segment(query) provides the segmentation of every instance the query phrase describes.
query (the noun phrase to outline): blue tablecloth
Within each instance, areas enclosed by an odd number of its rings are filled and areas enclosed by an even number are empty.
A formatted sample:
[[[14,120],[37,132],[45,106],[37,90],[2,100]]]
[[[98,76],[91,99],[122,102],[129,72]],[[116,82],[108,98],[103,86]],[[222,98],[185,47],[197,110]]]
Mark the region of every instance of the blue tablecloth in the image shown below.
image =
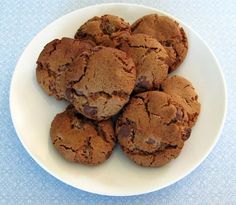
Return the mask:
[[[130,197],[110,197],[91,194],[71,187],[59,181],[51,176],[36,164],[26,152],[22,146],[14,130],[11,120],[9,109],[9,88],[12,75],[17,61],[24,48],[38,32],[51,22],[61,16],[73,10],[97,3],[112,2],[95,0],[86,1],[78,0],[70,0],[66,1],[62,0],[36,0],[32,1],[22,0],[1,0],[0,3],[0,204],[95,204],[206,204],[236,204],[236,117],[236,2],[232,0],[223,1],[217,0],[178,0],[122,1],[120,2],[138,3],[151,6],[168,12],[182,20],[200,34],[206,41],[213,50],[220,62],[226,79],[228,92],[228,110],[227,117],[221,137],[213,151],[203,163],[190,175],[173,185],[162,190],[148,194]]]

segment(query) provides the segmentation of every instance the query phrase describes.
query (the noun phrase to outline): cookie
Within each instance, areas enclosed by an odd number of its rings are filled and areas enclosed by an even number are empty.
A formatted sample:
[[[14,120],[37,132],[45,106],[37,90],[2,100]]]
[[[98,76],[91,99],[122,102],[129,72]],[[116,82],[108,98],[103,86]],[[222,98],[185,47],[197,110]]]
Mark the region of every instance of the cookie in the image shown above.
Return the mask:
[[[136,83],[134,91],[137,93],[152,90],[158,89],[162,81],[166,78],[168,74],[168,70],[169,66],[167,64],[169,58],[167,53],[162,45],[155,39],[145,34],[134,34],[132,35],[125,33],[114,38],[114,41],[116,41],[117,47],[125,52],[132,57],[136,66],[137,76]]]
[[[111,120],[99,122],[97,122],[87,119],[81,115],[77,113],[75,109],[70,104],[65,111],[61,113],[56,115],[51,125],[50,134],[52,143],[59,153],[67,160],[83,164],[91,165],[95,165],[100,164],[109,158],[115,145],[115,139],[113,127]]]
[[[116,32],[120,32],[125,31],[130,32],[130,25],[121,18],[117,16],[111,15],[104,15],[100,17],[96,16],[89,20],[80,27],[77,31],[75,35],[76,40],[77,39],[82,39],[91,40],[95,42],[98,45],[113,47],[115,47],[114,43],[111,38],[112,35],[118,33]]]
[[[139,165],[147,167],[158,167],[166,164],[179,155],[184,144],[184,139],[190,135],[191,130],[185,126],[188,119],[187,113],[183,107],[170,97],[171,96],[163,92],[155,91],[150,91],[141,93],[132,97],[129,103],[125,108],[122,114],[116,122],[116,133],[120,145],[124,153],[132,160]]]
[[[179,76],[174,76],[166,79],[161,85],[161,90],[162,90],[170,95],[184,107],[187,112],[189,118],[189,122],[188,123],[190,127],[194,126],[196,122],[200,112],[201,106],[198,100],[198,96],[191,82],[184,78]]]
[[[66,85],[67,89],[66,99],[72,103],[79,112],[88,118],[100,121],[107,119],[119,112],[122,107],[128,102],[131,93],[134,87],[136,79],[136,70],[132,59],[124,52],[114,48],[98,46],[85,53],[81,54],[74,62],[73,66],[66,73],[66,78],[67,82]]]
[[[84,51],[88,50],[94,46],[92,43],[84,42],[78,40],[67,38],[63,38],[60,40],[56,39],[47,44],[42,51],[39,56],[37,62],[36,74],[37,80],[40,85],[48,95],[56,97],[58,99],[63,99],[64,97],[65,88],[63,83],[64,79],[64,71],[68,69],[68,68],[76,57]]]
[[[178,66],[182,63],[185,58],[187,54],[188,47],[188,43],[186,35],[182,27],[180,27],[178,23],[170,18],[166,16],[160,16],[156,14],[152,14],[144,16],[143,17],[139,19],[133,24],[132,23],[131,29],[133,33],[144,33],[149,35],[158,40],[165,48],[170,58],[169,66],[169,72],[176,70]]]

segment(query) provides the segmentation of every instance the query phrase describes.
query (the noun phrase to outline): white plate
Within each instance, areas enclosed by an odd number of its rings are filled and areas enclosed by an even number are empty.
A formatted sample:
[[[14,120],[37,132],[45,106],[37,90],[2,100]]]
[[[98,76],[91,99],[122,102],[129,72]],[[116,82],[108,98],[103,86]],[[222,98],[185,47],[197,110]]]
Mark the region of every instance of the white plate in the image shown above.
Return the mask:
[[[141,194],[161,189],[183,178],[196,168],[208,155],[216,143],[222,129],[226,111],[226,90],[223,75],[218,62],[213,54],[202,39],[191,29],[179,20],[175,19],[185,28],[189,41],[189,49],[187,57],[184,62],[175,73],[185,77],[191,81],[199,94],[202,107],[199,119],[193,130],[190,138],[186,143],[179,157],[167,165],[161,168],[144,168],[136,165],[125,157],[117,146],[110,160],[99,166],[95,167],[89,167],[65,161],[55,150],[51,145],[49,135],[50,123],[56,114],[64,110],[66,104],[46,95],[36,82],[35,73],[36,61],[39,54],[45,44],[54,39],[64,37],[62,36],[72,37],[79,26],[87,20],[95,15],[112,14],[117,15],[132,23],[137,19],[146,14],[153,13],[157,13],[163,15],[170,15],[156,9],[138,5],[130,4],[100,4],[77,10],[58,19],[49,25],[44,29],[32,40],[23,53],[15,69],[10,90],[10,106],[12,118],[16,131],[23,145],[28,152],[37,163],[48,172],[60,180],[74,187],[87,191],[99,194],[108,195],[117,195],[124,196]]]

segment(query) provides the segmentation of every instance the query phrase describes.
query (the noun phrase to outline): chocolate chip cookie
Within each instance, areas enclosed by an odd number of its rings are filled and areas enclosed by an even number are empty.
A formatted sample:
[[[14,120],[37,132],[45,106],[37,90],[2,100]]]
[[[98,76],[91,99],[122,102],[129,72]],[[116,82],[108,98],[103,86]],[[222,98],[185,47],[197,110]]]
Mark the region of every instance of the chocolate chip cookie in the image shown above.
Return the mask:
[[[114,43],[111,38],[112,35],[117,33],[120,32],[125,31],[130,32],[130,25],[121,18],[117,16],[111,15],[104,15],[100,17],[96,16],[89,20],[80,27],[77,31],[75,35],[76,40],[77,39],[88,39],[93,41],[98,45],[108,46],[111,47],[115,47]]]
[[[169,95],[163,92],[155,91],[150,91],[146,92],[133,96],[116,123],[116,134],[121,147],[124,153],[132,160],[139,165],[149,167],[158,167],[166,164],[179,155],[184,143],[184,139],[190,135],[190,131],[186,124],[188,120],[188,116],[185,109],[179,104]]]
[[[137,74],[136,85],[134,90],[136,93],[145,91],[158,89],[162,81],[166,78],[168,74],[168,70],[169,66],[167,64],[169,58],[167,53],[163,46],[155,39],[145,34],[135,34],[131,35],[127,33],[123,33],[114,38],[116,42],[118,48],[124,51],[133,58],[136,68]]]
[[[99,122],[97,122],[87,119],[81,115],[77,113],[75,109],[70,105],[63,113],[57,114],[52,123],[50,132],[51,140],[54,146],[61,155],[67,160],[83,164],[91,165],[95,165],[99,164],[103,162],[109,158],[115,145],[115,139],[113,127],[111,120]]]
[[[64,71],[67,70],[75,58],[77,56],[83,52],[91,48],[95,45],[90,42],[81,42],[83,41],[67,38],[60,39],[62,40],[56,39],[47,44],[42,51],[39,56],[37,63],[36,73],[37,81],[48,95],[54,96],[58,99],[63,99],[65,90],[64,81]]]
[[[170,95],[184,107],[187,112],[189,118],[189,122],[188,123],[190,127],[193,127],[196,122],[200,112],[200,108],[201,106],[198,100],[198,96],[191,82],[184,78],[180,76],[175,76],[167,78],[161,85],[161,88],[164,92],[169,94]]]
[[[187,38],[185,33],[182,27],[180,27],[178,23],[170,18],[166,16],[160,16],[156,14],[152,14],[144,16],[143,17],[139,19],[132,25],[131,29],[133,33],[144,33],[149,35],[158,40],[165,48],[169,55],[170,59],[169,66],[170,64],[169,71],[170,72],[176,70],[178,66],[182,63],[185,58],[187,54],[188,46]]]
[[[131,93],[134,87],[136,79],[136,70],[132,59],[124,52],[114,48],[98,46],[93,48],[89,52],[85,52],[78,57],[74,62],[73,66],[66,72],[67,86],[66,96],[67,100],[71,102],[80,113],[87,117],[98,121],[107,119],[119,112],[124,105],[128,102]]]

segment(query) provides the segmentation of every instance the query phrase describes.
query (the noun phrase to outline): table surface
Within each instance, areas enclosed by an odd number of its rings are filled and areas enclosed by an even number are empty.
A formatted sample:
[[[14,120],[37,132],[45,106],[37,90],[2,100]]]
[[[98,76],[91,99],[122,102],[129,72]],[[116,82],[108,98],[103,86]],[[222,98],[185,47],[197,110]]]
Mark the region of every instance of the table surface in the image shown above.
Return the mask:
[[[173,185],[159,191],[144,195],[128,197],[114,197],[102,196],[89,193],[73,188],[61,182],[50,175],[37,165],[37,164],[27,153],[22,146],[17,136],[13,127],[9,110],[9,90],[11,78],[18,59],[26,46],[36,34],[51,22],[61,16],[77,9],[98,3],[113,2],[108,0],[103,1],[93,0],[88,1],[74,0],[70,0],[66,1],[62,0],[36,0],[32,1],[22,0],[0,0],[0,7],[0,126],[0,204],[105,204],[236,204],[236,129],[234,128],[236,120],[236,40],[236,2],[232,0],[223,1],[217,0],[177,0],[125,1],[118,2],[137,3],[154,7],[170,13],[183,21],[199,33],[212,49],[221,63],[222,69],[226,79],[228,95],[228,108],[227,117],[221,137],[215,148],[205,161],[191,174]]]

